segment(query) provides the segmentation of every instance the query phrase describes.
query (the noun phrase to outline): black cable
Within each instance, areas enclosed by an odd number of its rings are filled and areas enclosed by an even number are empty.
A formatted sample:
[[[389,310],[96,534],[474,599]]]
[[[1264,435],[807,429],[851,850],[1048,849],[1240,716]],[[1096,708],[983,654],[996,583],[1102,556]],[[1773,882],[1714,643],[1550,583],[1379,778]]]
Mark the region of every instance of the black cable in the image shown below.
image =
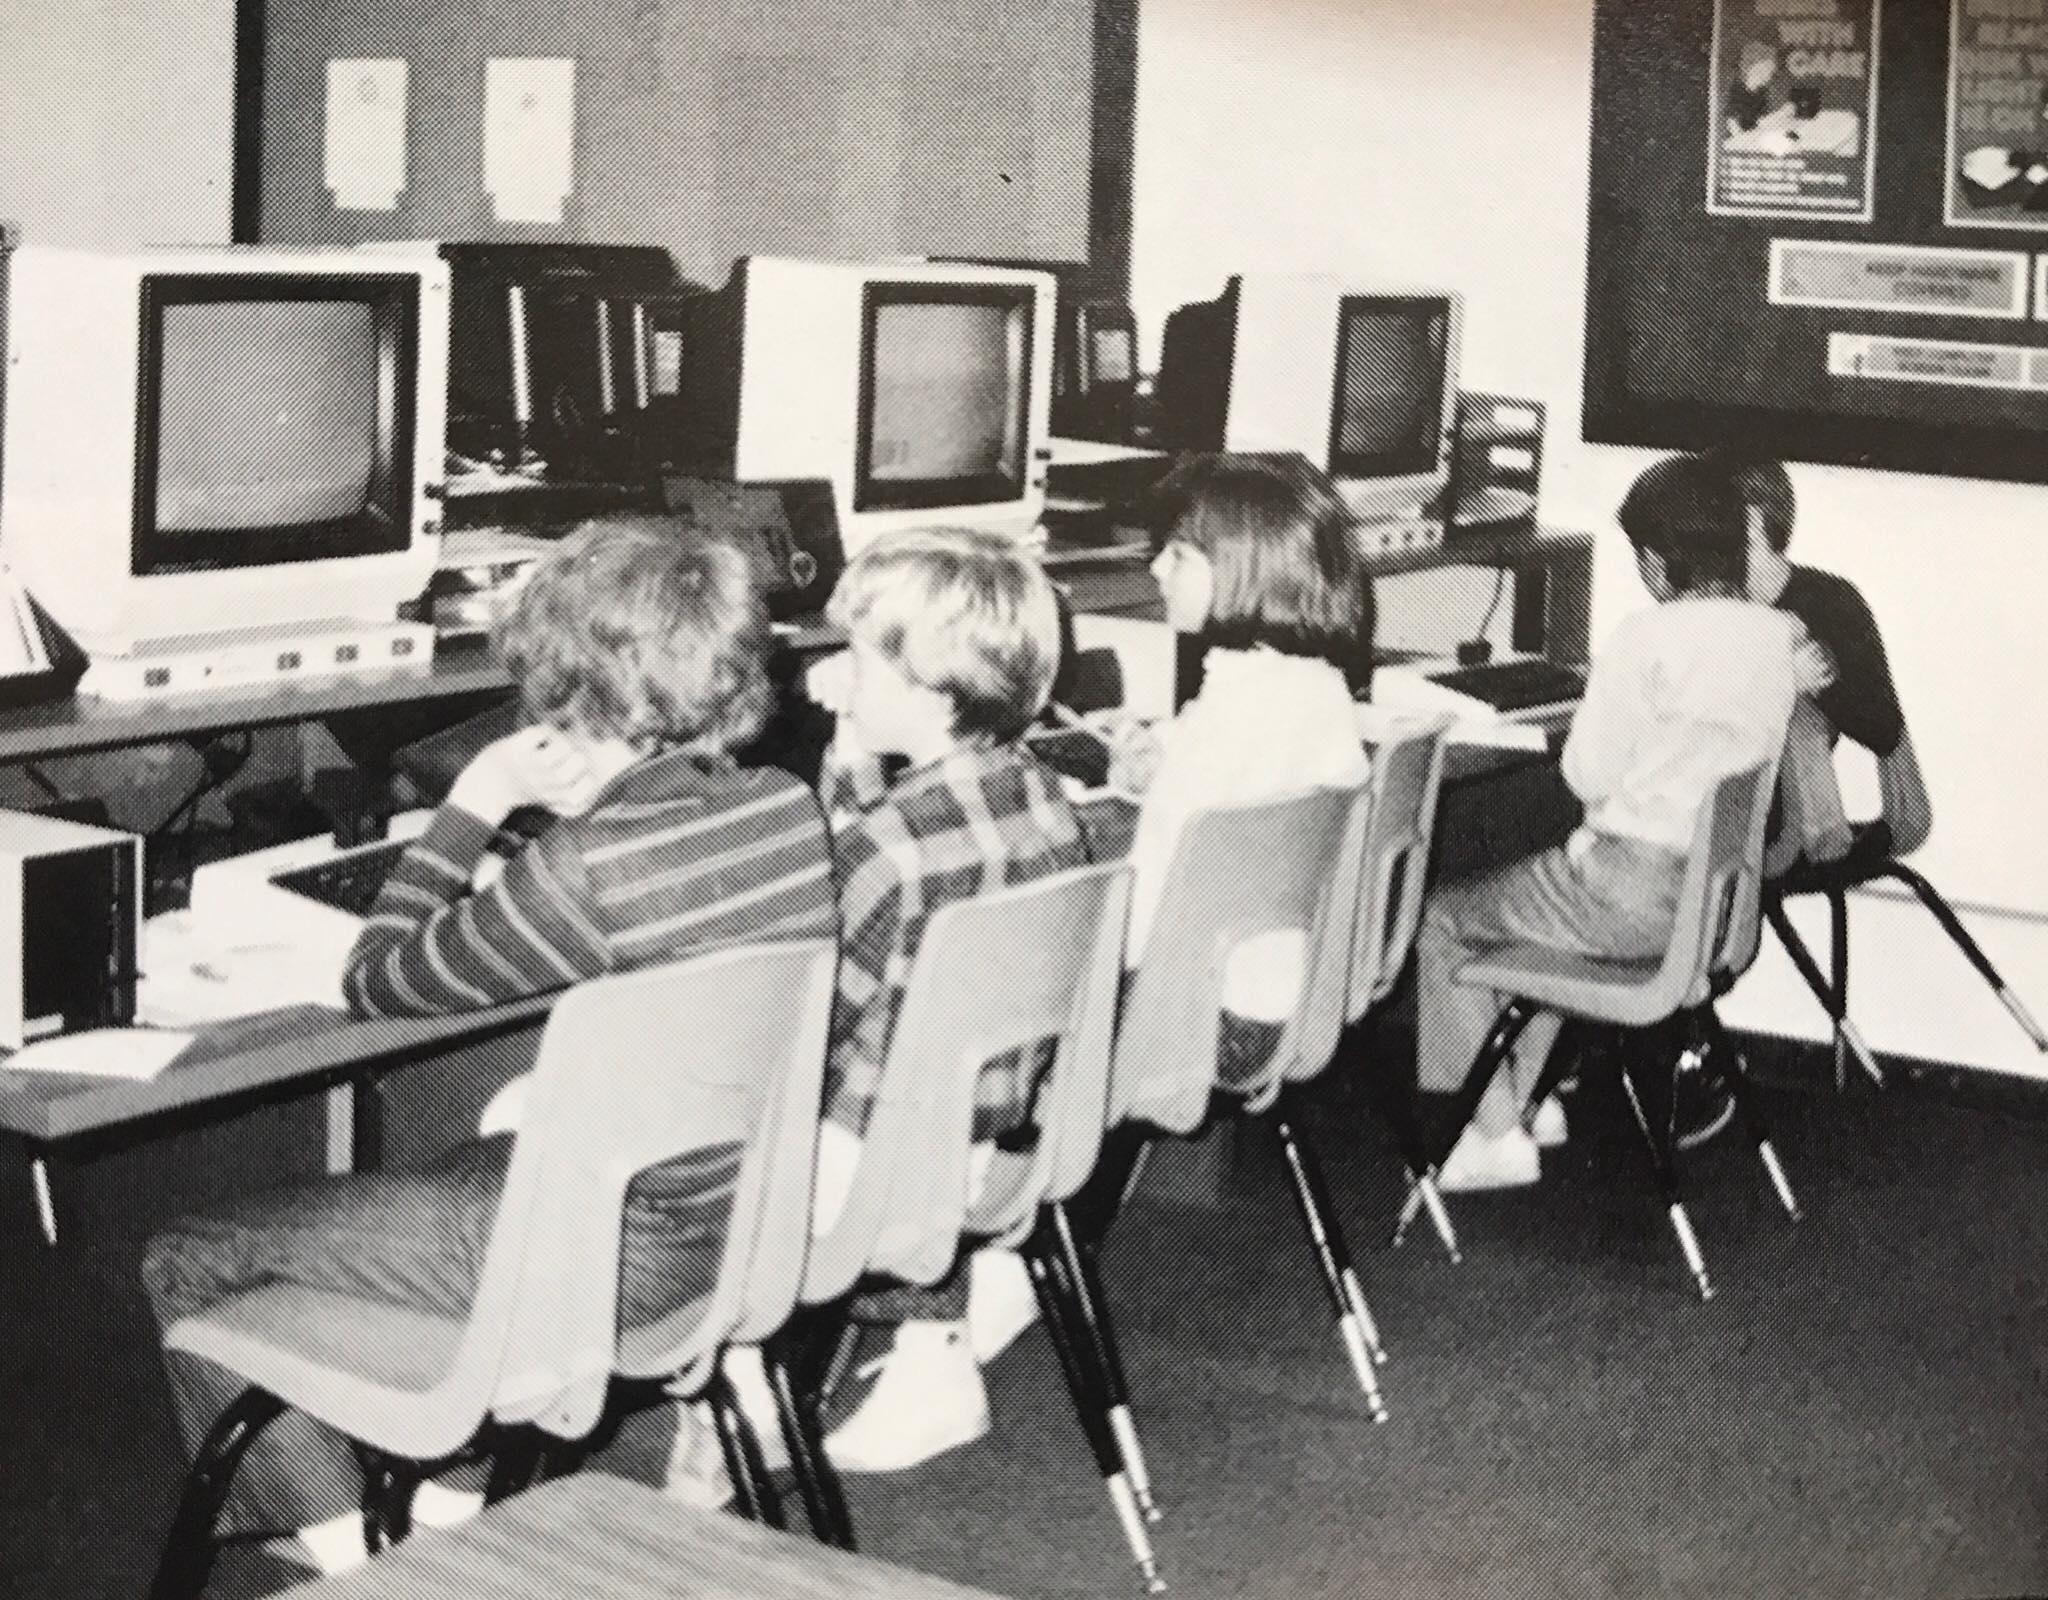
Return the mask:
[[[23,763],[22,771],[25,777],[43,791],[50,800],[57,803],[63,803],[70,798],[66,793],[50,780],[36,762]]]
[[[1504,594],[1507,569],[1498,565],[1495,569],[1495,583],[1490,601],[1467,646],[1461,647],[1460,654],[1462,660],[1468,654],[1482,661],[1490,658],[1491,648],[1485,637]]]

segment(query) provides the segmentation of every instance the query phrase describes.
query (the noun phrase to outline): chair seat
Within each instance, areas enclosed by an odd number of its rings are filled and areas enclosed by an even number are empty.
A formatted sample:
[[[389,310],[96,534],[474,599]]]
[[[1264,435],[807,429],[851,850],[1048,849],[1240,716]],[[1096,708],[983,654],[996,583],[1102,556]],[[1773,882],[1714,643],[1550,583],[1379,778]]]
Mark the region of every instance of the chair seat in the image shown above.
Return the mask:
[[[1847,851],[1835,859],[1819,863],[1802,859],[1767,882],[1766,888],[1778,897],[1800,894],[1845,892],[1883,875],[1894,859],[1892,829],[1882,818],[1852,824],[1852,841]]]
[[[217,1362],[311,1416],[385,1450],[419,1459],[438,1458],[464,1445],[475,1431],[477,1406],[433,1404],[434,1392],[452,1370],[467,1320],[291,1284],[271,1284],[175,1322],[164,1333],[164,1347]]]
[[[1635,959],[1596,958],[1529,944],[1505,945],[1461,966],[1456,981],[1516,995],[1536,1005],[1619,1026],[1645,1026],[1662,1020],[1675,1009],[1670,995],[1657,983],[1663,958]]]

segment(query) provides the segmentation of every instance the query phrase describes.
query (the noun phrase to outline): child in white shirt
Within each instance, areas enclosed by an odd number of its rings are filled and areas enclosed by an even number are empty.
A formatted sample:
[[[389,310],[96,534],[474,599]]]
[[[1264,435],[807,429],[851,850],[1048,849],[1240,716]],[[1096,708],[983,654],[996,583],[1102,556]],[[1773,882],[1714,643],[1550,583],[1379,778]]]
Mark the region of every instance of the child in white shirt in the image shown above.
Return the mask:
[[[1746,526],[1742,500],[1724,471],[1695,457],[1678,457],[1654,465],[1633,484],[1618,514],[1656,606],[1625,619],[1597,658],[1563,752],[1563,776],[1585,807],[1585,819],[1566,844],[1431,894],[1417,946],[1418,1082],[1423,1091],[1452,1092],[1462,1083],[1506,996],[1455,981],[1459,966],[1488,947],[1525,942],[1590,956],[1629,959],[1661,956],[1668,941],[1697,810],[1719,778],[1781,755],[1793,702],[1797,631],[1790,617],[1744,599]],[[1539,1107],[1533,1134],[1521,1124],[1523,1103],[1555,1041],[1560,1019],[1545,1011],[1531,1020],[1518,1041],[1512,1070],[1498,1074],[1437,1178],[1445,1189],[1498,1188],[1535,1182],[1539,1174],[1537,1145],[1563,1139],[1562,1116],[1554,1106]]]
[[[1354,787],[1368,771],[1343,666],[1369,652],[1373,618],[1370,582],[1358,564],[1352,521],[1327,480],[1304,461],[1214,455],[1185,462],[1161,485],[1161,547],[1152,565],[1172,628],[1204,643],[1202,688],[1168,725],[1122,744],[1112,779],[1143,797],[1132,848],[1133,905],[1126,964],[1135,967],[1144,953],[1169,864],[1189,819],[1201,809],[1256,803],[1310,786]],[[1256,1068],[1277,1044],[1279,1025],[1292,1013],[1303,978],[1304,939],[1299,931],[1275,931],[1247,940],[1232,953],[1225,975],[1224,1079]]]

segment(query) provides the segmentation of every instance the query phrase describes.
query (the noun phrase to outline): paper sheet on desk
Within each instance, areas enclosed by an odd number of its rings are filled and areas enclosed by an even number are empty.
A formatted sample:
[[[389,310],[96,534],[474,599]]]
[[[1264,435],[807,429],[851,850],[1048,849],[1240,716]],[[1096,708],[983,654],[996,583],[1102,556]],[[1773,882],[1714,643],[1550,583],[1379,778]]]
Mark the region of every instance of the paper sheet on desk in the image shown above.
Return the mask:
[[[1448,743],[1542,752],[1548,748],[1548,735],[1542,723],[1473,720],[1452,718],[1445,734]],[[1361,739],[1368,744],[1384,744],[1444,715],[1411,708],[1361,702],[1354,706],[1355,723]]]
[[[192,1032],[143,1028],[102,1028],[67,1034],[36,1041],[4,1061],[6,1070],[136,1081],[153,1080],[194,1041]]]

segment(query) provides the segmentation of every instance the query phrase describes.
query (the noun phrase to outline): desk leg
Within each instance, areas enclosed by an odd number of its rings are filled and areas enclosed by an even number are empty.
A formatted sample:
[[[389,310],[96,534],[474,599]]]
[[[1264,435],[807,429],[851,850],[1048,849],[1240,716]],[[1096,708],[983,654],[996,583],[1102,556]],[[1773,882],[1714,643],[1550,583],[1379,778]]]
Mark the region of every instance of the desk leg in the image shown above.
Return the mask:
[[[28,1145],[29,1176],[40,1228],[47,1245],[54,1248],[58,1241],[57,1225],[46,1159],[39,1144]]]
[[[373,1076],[356,1079],[350,1086],[351,1102],[351,1168],[356,1171],[374,1171],[381,1166],[383,1150],[383,1110],[381,1081]]]
[[[354,1169],[354,1091],[352,1086],[344,1085],[329,1089],[325,1096],[326,1107],[325,1152],[326,1171],[331,1175],[346,1173]]]

